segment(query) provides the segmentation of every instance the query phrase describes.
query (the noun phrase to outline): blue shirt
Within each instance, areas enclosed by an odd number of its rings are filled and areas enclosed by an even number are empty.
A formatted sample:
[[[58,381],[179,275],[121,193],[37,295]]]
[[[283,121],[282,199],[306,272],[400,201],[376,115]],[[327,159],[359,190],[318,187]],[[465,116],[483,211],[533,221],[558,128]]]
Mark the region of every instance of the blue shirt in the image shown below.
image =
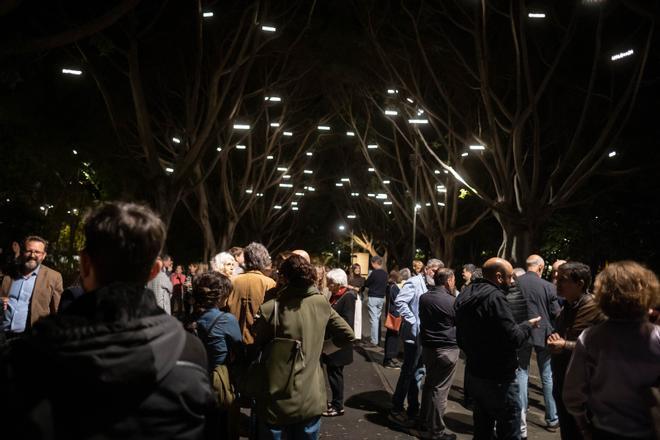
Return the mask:
[[[23,333],[27,325],[27,319],[29,314],[30,302],[33,293],[35,282],[41,266],[39,264],[36,269],[27,275],[21,275],[13,279],[9,292],[9,300],[7,309],[4,314],[2,325],[2,330],[16,333]]]
[[[232,314],[214,308],[205,312],[197,321],[199,335],[206,347],[209,360],[209,366],[212,371],[217,365],[226,364],[228,355],[235,345],[242,342],[242,333],[239,326],[238,321]],[[213,326],[213,328],[209,328],[217,316],[220,316]]]

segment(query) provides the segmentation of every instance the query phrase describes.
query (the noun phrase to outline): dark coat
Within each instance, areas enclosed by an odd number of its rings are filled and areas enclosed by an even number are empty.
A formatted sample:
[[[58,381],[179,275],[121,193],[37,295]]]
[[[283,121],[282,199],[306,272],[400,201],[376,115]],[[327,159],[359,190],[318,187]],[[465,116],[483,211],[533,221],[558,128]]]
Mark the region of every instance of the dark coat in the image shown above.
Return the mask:
[[[517,283],[523,295],[527,301],[529,318],[533,318],[538,316],[542,317],[539,328],[532,329],[532,344],[537,347],[545,347],[547,338],[553,331],[555,320],[558,316],[560,312],[560,308],[556,292],[556,287],[551,283],[541,278],[536,273],[529,272],[517,278]]]
[[[480,378],[502,382],[507,382],[514,379],[518,363],[517,351],[529,337],[532,326],[527,322],[518,325],[515,322],[503,291],[490,281],[480,278],[469,285],[467,289],[458,296],[455,303],[456,315],[455,319],[458,345],[467,354],[467,367],[471,374]]]
[[[10,379],[11,388],[3,390],[3,397],[12,403],[3,415],[12,421],[8,438],[25,439],[159,439],[164,438],[201,439],[205,428],[205,416],[213,410],[214,400],[208,377],[206,354],[200,341],[182,328],[180,323],[157,306],[154,296],[142,286],[115,284],[80,296],[63,313],[44,318],[35,325],[31,336],[18,340],[12,346],[9,359],[15,373]]]
[[[522,292],[517,284],[512,284],[506,294],[507,301],[510,305],[513,317],[517,324],[526,321],[530,318],[529,315],[527,302]]]
[[[354,329],[355,306],[357,298],[357,293],[353,290],[349,289],[331,307],[350,325],[351,329]],[[322,355],[322,359],[326,364],[336,366],[344,366],[353,363],[353,348],[352,344],[348,344],[337,351],[329,355]]]

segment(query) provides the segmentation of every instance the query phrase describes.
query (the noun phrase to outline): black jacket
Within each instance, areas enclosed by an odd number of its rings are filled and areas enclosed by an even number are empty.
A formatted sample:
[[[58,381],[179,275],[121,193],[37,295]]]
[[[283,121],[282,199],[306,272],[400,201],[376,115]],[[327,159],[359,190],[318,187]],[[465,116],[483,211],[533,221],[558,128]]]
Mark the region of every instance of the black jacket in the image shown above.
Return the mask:
[[[545,347],[547,338],[553,331],[555,320],[558,316],[560,312],[560,308],[556,292],[556,287],[551,283],[543,279],[536,274],[528,271],[527,273],[517,278],[517,283],[523,295],[527,301],[529,318],[541,317],[540,327],[532,330],[532,344],[537,347]]]
[[[515,378],[515,371],[518,366],[517,351],[530,335],[531,327],[527,322],[516,325],[503,291],[489,280],[479,279],[471,283],[466,290],[459,295],[455,303],[456,315],[457,340],[459,347],[467,354],[467,368],[472,375],[482,378],[502,382],[510,381]]]
[[[349,288],[332,306],[335,311],[347,322],[352,329],[354,329],[355,306],[357,299],[357,292]],[[353,363],[353,344],[348,344],[329,355],[322,355],[323,361],[327,364],[335,366],[343,366]],[[326,339],[330,337],[330,334],[326,335]]]
[[[422,346],[429,348],[449,348],[457,346],[456,338],[455,315],[454,305],[456,299],[443,286],[435,287],[419,297],[419,317],[421,322],[420,335]]]
[[[526,321],[530,318],[528,310],[527,302],[522,292],[517,284],[512,284],[506,294],[506,299],[510,306],[514,319],[516,323],[520,323]]]
[[[61,314],[44,318],[35,325],[31,336],[15,343],[9,356],[15,376],[11,378],[10,399],[16,406],[15,433],[6,438],[107,439],[159,439],[164,438],[203,439],[206,415],[210,413],[214,402],[206,367],[206,353],[200,341],[184,330],[179,322],[159,309],[153,295],[142,286],[116,284],[82,295]]]

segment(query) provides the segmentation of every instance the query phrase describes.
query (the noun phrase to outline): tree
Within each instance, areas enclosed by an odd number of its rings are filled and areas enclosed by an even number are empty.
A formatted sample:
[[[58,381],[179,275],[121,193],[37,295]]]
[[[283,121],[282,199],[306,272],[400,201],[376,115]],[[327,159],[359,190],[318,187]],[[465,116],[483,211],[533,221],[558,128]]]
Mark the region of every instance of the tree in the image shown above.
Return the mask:
[[[400,13],[382,8],[371,8],[364,16],[371,35],[371,42],[396,88],[424,109],[433,134],[421,136],[425,150],[491,210],[501,226],[503,235],[499,254],[518,263],[540,245],[539,232],[542,225],[553,213],[577,201],[576,194],[602,166],[629,117],[636,100],[647,62],[656,20],[651,12],[627,2],[586,5],[581,2],[554,4],[541,11],[531,9],[522,1],[510,1],[506,10],[495,2],[483,0],[469,5],[462,2],[421,2],[401,4]],[[453,142],[462,153],[456,163],[438,154],[433,143],[438,141],[445,144]],[[613,56],[626,48],[620,41],[629,41],[634,48],[633,56],[614,61]],[[636,28],[632,35],[624,35],[631,22]],[[543,19],[528,15],[535,12],[545,14]]]
[[[299,4],[272,12],[266,2],[235,2],[223,5],[223,12],[206,21],[200,0],[185,9],[169,7],[168,3],[158,4],[149,3],[133,11],[116,25],[77,46],[85,69],[92,75],[102,95],[120,144],[132,153],[138,164],[135,173],[144,179],[145,193],[168,226],[178,204],[195,191],[215,170],[224,153],[216,150],[232,131],[251,97],[263,98],[269,82],[259,83],[253,69],[266,59],[280,58],[271,63],[274,75],[280,71],[306,29],[306,22],[300,23]],[[277,34],[281,35],[297,19],[293,35],[281,43],[286,50],[278,50],[276,38],[267,35],[260,27],[263,20],[278,22]],[[313,3],[309,7],[310,14],[314,7]]]
[[[357,176],[367,176],[362,182],[368,191],[366,195],[369,199],[377,201],[387,221],[393,221],[403,229],[401,234],[403,238],[408,237],[412,229],[410,257],[414,258],[417,246],[415,236],[418,229],[428,241],[433,256],[443,258],[448,265],[452,263],[456,238],[469,232],[488,214],[488,210],[459,198],[462,187],[446,174],[438,169],[432,156],[427,153],[421,140],[422,136],[416,125],[408,122],[421,116],[423,110],[399,97],[395,89],[391,89],[387,97],[375,90],[370,90],[353,100],[348,99],[344,102],[340,113],[354,134],[354,138],[365,161],[365,169],[357,170]],[[444,138],[443,142],[435,142],[433,147],[436,155],[443,146],[451,156],[456,150],[451,142]]]

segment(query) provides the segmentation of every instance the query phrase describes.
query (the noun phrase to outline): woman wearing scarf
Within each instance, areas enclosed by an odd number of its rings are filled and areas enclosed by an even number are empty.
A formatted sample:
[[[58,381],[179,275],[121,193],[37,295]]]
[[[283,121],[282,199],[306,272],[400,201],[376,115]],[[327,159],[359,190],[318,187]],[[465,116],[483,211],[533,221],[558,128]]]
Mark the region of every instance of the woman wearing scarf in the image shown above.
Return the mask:
[[[322,354],[322,360],[326,365],[328,380],[332,394],[332,399],[328,404],[327,410],[323,412],[323,416],[330,417],[336,417],[344,414],[343,401],[344,380],[343,375],[344,366],[351,364],[353,361],[353,350],[352,343],[330,354]],[[357,291],[347,288],[347,275],[342,269],[332,269],[326,275],[327,283],[327,287],[331,294],[329,301],[334,310],[354,329],[355,304],[357,299]]]

